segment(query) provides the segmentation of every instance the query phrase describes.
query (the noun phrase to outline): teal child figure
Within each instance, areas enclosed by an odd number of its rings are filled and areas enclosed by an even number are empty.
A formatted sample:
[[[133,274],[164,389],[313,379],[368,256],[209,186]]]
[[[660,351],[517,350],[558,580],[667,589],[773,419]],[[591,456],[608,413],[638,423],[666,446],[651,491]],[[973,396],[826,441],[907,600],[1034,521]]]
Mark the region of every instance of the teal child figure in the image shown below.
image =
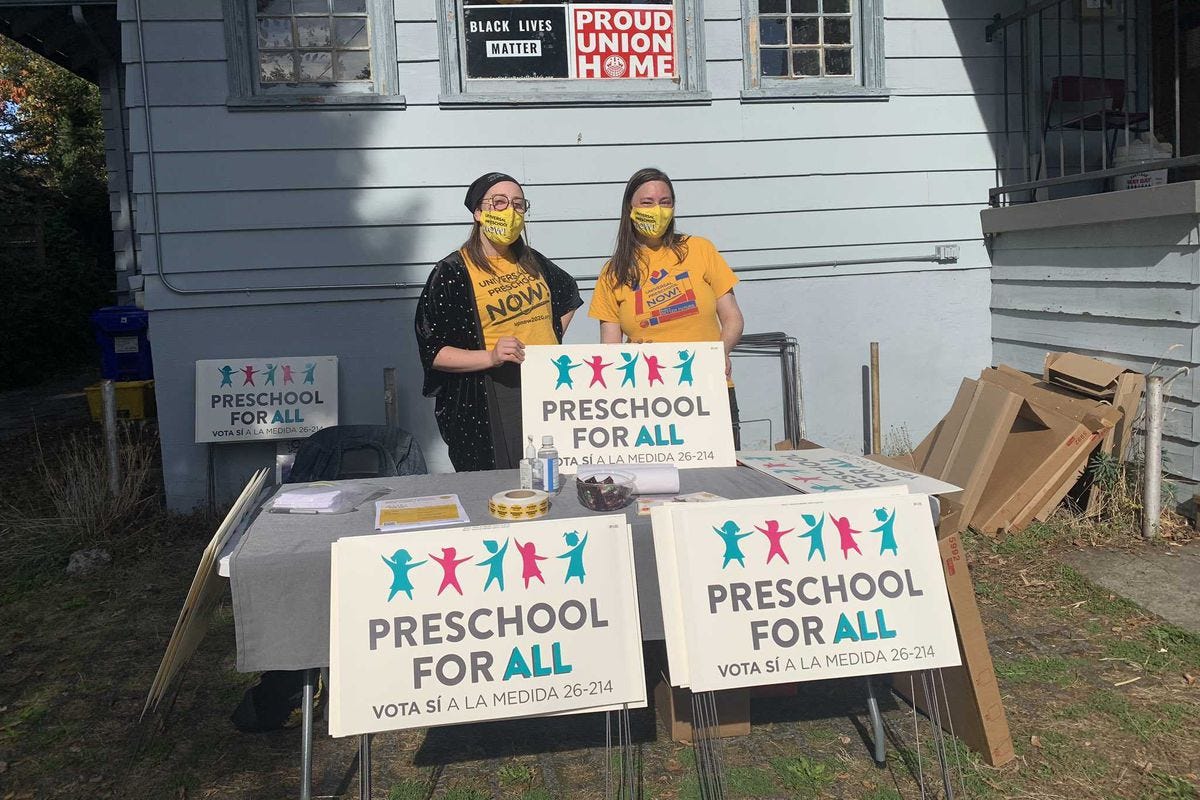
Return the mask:
[[[724,541],[725,545],[724,559],[722,569],[727,568],[731,561],[737,561],[741,567],[745,566],[744,555],[740,547],[740,540],[753,534],[750,533],[741,533],[739,527],[736,522],[729,520],[720,528],[713,527],[714,532]]]
[[[493,582],[498,584],[500,591],[504,591],[503,561],[510,540],[506,539],[502,546],[495,540],[484,540],[483,544],[491,555],[487,558],[480,561],[476,566],[483,567],[488,567],[489,571],[484,587],[485,592]]]
[[[406,549],[398,549],[389,560],[387,556],[381,556],[382,560],[389,566],[393,574],[393,580],[388,598],[390,602],[396,594],[402,591],[412,600],[413,587],[409,575],[410,571],[426,563],[426,561],[412,562],[412,557]]]
[[[316,363],[307,363],[304,369],[304,373],[303,384],[314,384],[315,380],[315,375]]]
[[[621,355],[623,362],[616,368],[624,373],[620,386],[623,387],[627,384],[636,388],[636,378],[634,370],[639,359],[639,354],[633,354],[622,352]]]
[[[819,517],[806,514],[801,516],[806,524],[812,526],[808,532],[801,534],[801,538],[805,538],[809,539],[810,550],[807,557],[807,561],[813,560],[814,555],[820,555],[821,561],[826,561],[826,557],[822,535],[823,524],[825,519],[823,514]]]
[[[218,370],[222,377],[220,385],[221,387],[228,386],[232,386],[232,380],[233,368],[227,365],[222,367]]]
[[[882,533],[881,540],[880,555],[889,550],[895,555],[898,555],[898,547],[894,532],[895,516],[895,509],[891,510],[890,517],[887,508],[878,508],[874,510],[875,518],[882,524],[870,531]]]
[[[693,385],[693,364],[696,354],[695,350],[690,353],[685,350],[681,350],[677,353],[681,363],[672,368],[680,370],[680,374],[676,385]]]
[[[266,366],[266,370],[265,385],[275,385],[276,376],[276,372],[278,368],[278,364],[268,363]]]
[[[569,356],[563,354],[559,358],[550,360],[558,369],[558,375],[555,388],[557,389],[563,386],[569,388],[573,388],[573,382],[569,371],[583,365],[580,363],[571,363]]]
[[[569,559],[564,585],[573,577],[577,577],[580,583],[584,583],[585,573],[583,558],[583,552],[587,542],[588,535],[586,532],[581,541],[577,532],[573,531],[564,534],[564,538],[567,544],[571,549],[557,557]]]

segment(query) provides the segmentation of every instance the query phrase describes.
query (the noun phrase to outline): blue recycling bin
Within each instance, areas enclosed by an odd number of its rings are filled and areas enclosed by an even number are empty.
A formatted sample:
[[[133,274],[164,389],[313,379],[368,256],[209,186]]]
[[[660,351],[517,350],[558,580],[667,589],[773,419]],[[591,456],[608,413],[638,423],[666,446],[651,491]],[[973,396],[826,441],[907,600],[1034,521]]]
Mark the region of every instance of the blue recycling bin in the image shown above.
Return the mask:
[[[135,306],[108,306],[94,311],[90,318],[97,342],[101,350],[102,374],[104,378],[116,381],[128,381],[149,380],[153,378],[153,371],[148,331],[148,313]]]

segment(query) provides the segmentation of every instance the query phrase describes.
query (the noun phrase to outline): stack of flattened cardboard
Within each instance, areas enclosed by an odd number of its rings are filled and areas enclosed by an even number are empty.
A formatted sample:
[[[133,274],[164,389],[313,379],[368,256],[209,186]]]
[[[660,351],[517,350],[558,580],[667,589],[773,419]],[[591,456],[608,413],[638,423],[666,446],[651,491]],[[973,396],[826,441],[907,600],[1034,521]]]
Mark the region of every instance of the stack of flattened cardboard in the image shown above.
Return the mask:
[[[965,379],[948,414],[915,450],[906,468],[965,487],[948,498],[962,508],[955,525],[960,531],[970,527],[990,535],[1021,530],[1036,519],[1044,519],[1074,488],[1096,448],[1113,455],[1123,455],[1128,449],[1134,419],[1144,389],[1145,377],[1078,354],[1049,353],[1042,381],[1005,365],[983,370],[978,380]]]

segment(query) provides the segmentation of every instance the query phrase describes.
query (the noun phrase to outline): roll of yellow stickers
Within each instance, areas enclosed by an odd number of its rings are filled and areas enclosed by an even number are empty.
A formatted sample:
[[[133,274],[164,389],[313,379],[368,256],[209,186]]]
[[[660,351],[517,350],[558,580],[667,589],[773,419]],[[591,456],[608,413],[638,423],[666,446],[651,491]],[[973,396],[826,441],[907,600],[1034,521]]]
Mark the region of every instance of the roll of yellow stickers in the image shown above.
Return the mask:
[[[498,519],[515,521],[535,519],[548,513],[550,504],[549,495],[544,491],[525,489],[519,489],[496,493],[489,499],[489,512]]]

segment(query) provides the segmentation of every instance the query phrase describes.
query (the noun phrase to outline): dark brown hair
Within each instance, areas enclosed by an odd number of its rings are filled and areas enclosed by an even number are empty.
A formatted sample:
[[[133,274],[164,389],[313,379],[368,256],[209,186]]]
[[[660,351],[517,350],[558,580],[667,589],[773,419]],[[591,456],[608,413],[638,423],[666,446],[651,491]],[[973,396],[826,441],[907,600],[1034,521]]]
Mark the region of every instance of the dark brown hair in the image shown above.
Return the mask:
[[[608,264],[614,288],[623,285],[636,290],[640,281],[640,274],[643,257],[639,250],[641,246],[630,217],[633,195],[644,184],[655,181],[666,182],[674,201],[675,193],[671,179],[662,171],[656,168],[643,168],[632,175],[626,185],[620,210],[615,250]],[[687,256],[687,235],[676,232],[674,219],[672,219],[663,235],[663,244],[670,247],[681,263]]]
[[[482,271],[488,274],[494,274],[494,270],[487,256],[482,243],[483,236],[480,222],[474,221],[468,240],[462,245],[461,250],[468,260]],[[510,245],[510,251],[515,260],[528,275],[537,278],[542,278],[542,270],[539,260],[525,239],[524,230],[520,237]],[[473,211],[480,210],[479,205]]]

